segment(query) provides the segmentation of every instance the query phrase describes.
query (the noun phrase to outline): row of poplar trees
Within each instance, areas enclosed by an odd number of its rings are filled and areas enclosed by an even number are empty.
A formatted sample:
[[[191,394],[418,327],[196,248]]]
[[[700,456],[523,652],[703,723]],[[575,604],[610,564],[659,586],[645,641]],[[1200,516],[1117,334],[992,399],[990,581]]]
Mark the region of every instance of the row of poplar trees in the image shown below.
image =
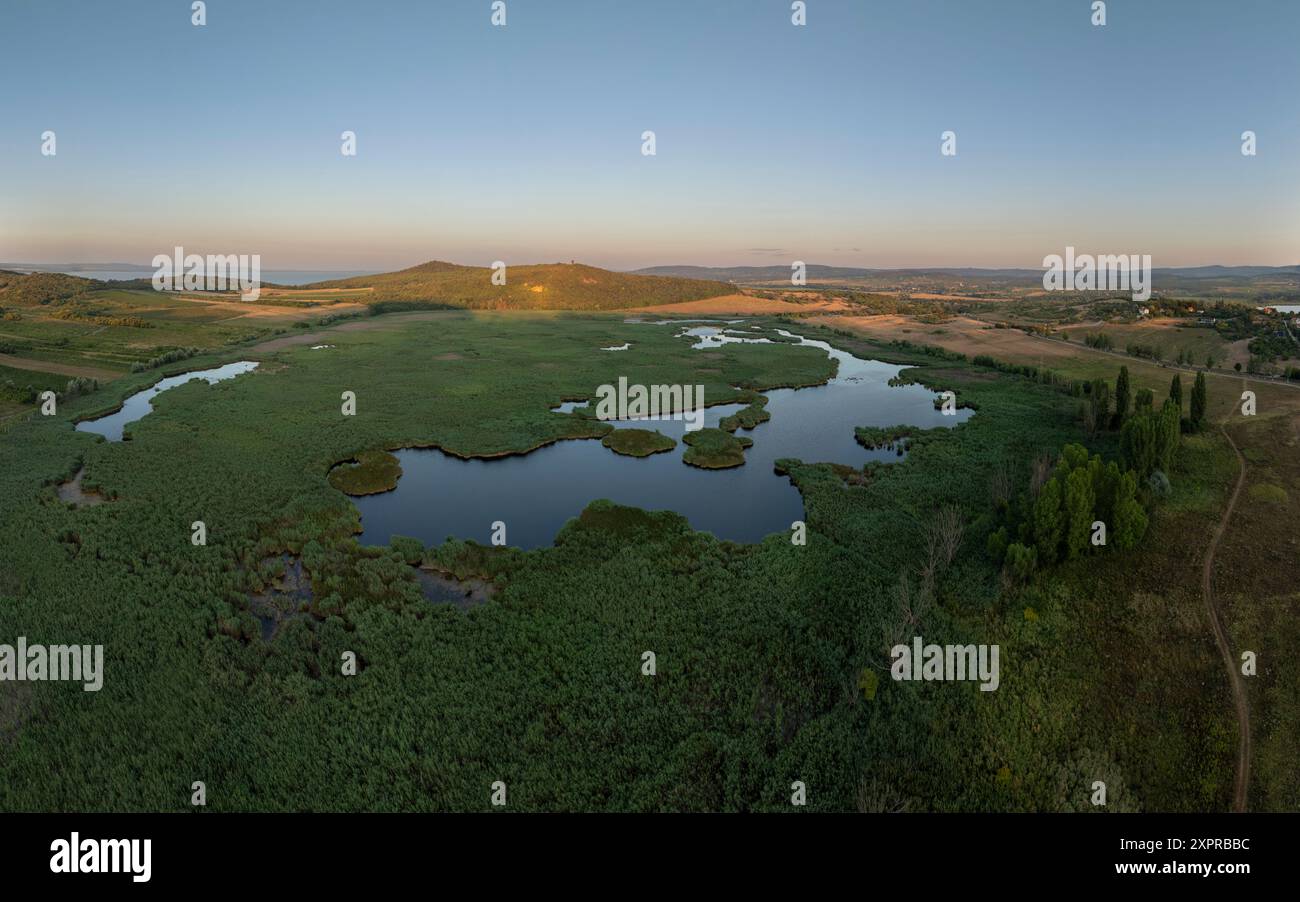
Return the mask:
[[[1127,366],[1120,369],[1114,392],[1114,411],[1110,409],[1110,386],[1104,379],[1091,383],[1084,423],[1119,430],[1123,467],[1114,461],[1106,463],[1079,444],[1066,445],[1053,471],[1018,518],[1011,510],[1008,523],[989,536],[988,551],[1015,577],[1024,581],[1034,570],[1111,546],[1127,550],[1136,546],[1148,528],[1148,516],[1139,496],[1139,486],[1146,486],[1156,495],[1168,490],[1167,475],[1184,431],[1197,431],[1204,427],[1207,404],[1205,373],[1198,373],[1192,390],[1190,417],[1182,418],[1182,383],[1179,375],[1174,375],[1168,396],[1158,412],[1154,408],[1154,393],[1146,388],[1133,395]],[[1096,527],[1100,522],[1109,535]]]

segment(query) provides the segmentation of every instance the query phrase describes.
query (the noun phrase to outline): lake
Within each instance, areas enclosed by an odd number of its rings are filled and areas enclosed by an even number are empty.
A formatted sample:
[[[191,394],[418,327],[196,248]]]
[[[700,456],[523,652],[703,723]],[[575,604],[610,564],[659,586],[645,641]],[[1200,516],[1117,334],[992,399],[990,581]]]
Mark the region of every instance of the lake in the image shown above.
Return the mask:
[[[259,363],[251,361],[240,361],[211,369],[194,371],[163,379],[152,386],[129,396],[118,411],[97,418],[84,420],[76,424],[76,430],[98,434],[113,442],[122,441],[124,427],[135,422],[152,411],[152,399],[162,392],[195,379],[201,379],[211,384],[228,379],[255,369]]]
[[[363,544],[386,545],[395,534],[438,545],[450,536],[490,543],[493,521],[505,522],[507,544],[522,548],[549,547],[562,526],[596,498],[652,510],[670,509],[686,517],[694,528],[737,542],[757,542],[770,533],[785,531],[804,515],[801,496],[787,478],[774,473],[774,461],[787,457],[812,462],[833,462],[859,467],[871,460],[900,461],[896,450],[867,450],[855,440],[855,426],[953,427],[974,413],[966,408],[945,416],[933,406],[937,394],[920,385],[888,385],[904,367],[858,358],[820,341],[799,340],[839,360],[838,374],[823,386],[766,391],[771,421],[738,433],[754,440],[740,468],[704,470],[682,463],[683,420],[619,421],[615,427],[653,428],[680,441],[673,451],[636,459],[614,453],[596,440],[568,440],[506,458],[461,460],[435,449],[408,449],[395,452],[404,471],[394,491],[351,499],[361,513]],[[737,341],[764,343],[745,330],[705,326],[683,329],[679,334],[699,349]],[[743,408],[742,404],[712,406],[705,411],[704,426],[716,427],[720,419]],[[681,323],[645,324],[646,328],[680,327]],[[556,407],[558,413],[584,405],[570,403]]]
[[[358,276],[374,274],[370,271],[274,270],[263,270],[260,274],[262,282],[280,285],[299,285],[350,278]],[[47,269],[35,270],[39,272],[58,272],[83,278],[104,281],[152,280],[155,270],[142,268],[137,270],[65,270]],[[20,270],[27,273],[33,270]]]

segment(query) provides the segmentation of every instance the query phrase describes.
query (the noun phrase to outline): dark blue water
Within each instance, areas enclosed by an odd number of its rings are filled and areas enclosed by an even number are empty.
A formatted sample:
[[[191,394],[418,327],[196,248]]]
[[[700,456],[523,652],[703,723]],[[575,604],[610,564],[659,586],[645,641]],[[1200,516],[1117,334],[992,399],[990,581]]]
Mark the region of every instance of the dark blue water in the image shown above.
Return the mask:
[[[122,440],[124,427],[140,419],[152,411],[152,399],[162,392],[195,379],[201,379],[211,384],[251,371],[259,365],[255,361],[241,361],[206,370],[194,371],[163,379],[148,388],[129,396],[118,411],[101,417],[82,421],[76,424],[75,430],[99,434],[114,442]]]
[[[260,276],[263,282],[281,285],[299,285],[350,278],[363,275],[371,275],[374,271],[262,270]],[[66,270],[42,269],[41,272],[59,272],[84,278],[105,281],[124,280],[153,279],[154,269],[126,270],[86,270],[78,271]]]
[[[595,440],[562,441],[519,456],[486,460],[462,460],[433,449],[410,449],[396,452],[404,472],[395,491],[352,499],[362,515],[362,544],[387,544],[395,534],[416,537],[428,544],[439,544],[451,536],[490,544],[493,521],[505,522],[507,543],[524,549],[551,545],[560,528],[593,500],[605,499],[650,510],[670,509],[684,515],[694,528],[737,542],[756,542],[772,532],[788,531],[793,521],[803,519],[802,498],[786,477],[774,474],[773,462],[786,457],[859,466],[870,460],[898,461],[893,450],[868,451],[854,440],[855,426],[953,427],[971,416],[970,409],[943,416],[934,406],[935,393],[921,386],[888,386],[902,367],[857,358],[822,342],[801,342],[839,360],[838,374],[824,386],[767,391],[771,421],[737,433],[753,439],[743,466],[725,470],[704,470],[682,463],[684,422],[679,420],[615,422],[615,426],[653,428],[680,441],[676,450],[639,459],[618,455]],[[746,331],[701,327],[682,331],[683,340],[694,339],[698,348],[733,341],[754,341]],[[706,409],[704,423],[711,427],[743,405],[725,405]]]

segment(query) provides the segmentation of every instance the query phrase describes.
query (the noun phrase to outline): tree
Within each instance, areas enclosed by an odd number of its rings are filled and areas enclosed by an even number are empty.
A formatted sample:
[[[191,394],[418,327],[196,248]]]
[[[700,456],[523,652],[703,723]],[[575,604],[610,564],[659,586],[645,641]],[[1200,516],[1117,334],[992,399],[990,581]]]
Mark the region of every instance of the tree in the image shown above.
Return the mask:
[[[1127,466],[1135,471],[1143,478],[1154,468],[1156,459],[1156,444],[1154,425],[1155,415],[1148,413],[1141,416],[1136,416],[1126,422],[1121,432],[1121,452]]]
[[[1115,396],[1115,428],[1119,428],[1128,416],[1131,394],[1129,373],[1126,366],[1121,366],[1117,380]]]
[[[1175,454],[1181,439],[1181,408],[1170,399],[1165,402],[1159,415],[1154,422],[1154,436],[1153,465],[1167,474],[1172,468]]]
[[[960,509],[952,506],[946,506],[937,513],[933,523],[927,528],[927,549],[926,562],[922,569],[923,586],[927,590],[932,590],[935,578],[942,568],[950,564],[955,556],[960,545],[964,528]]]
[[[940,562],[944,565],[951,564],[960,546],[964,529],[964,524],[960,508],[947,505],[937,513],[930,531],[929,542],[938,552]]]
[[[1096,519],[1108,524],[1113,524],[1115,502],[1121,476],[1118,464],[1113,460],[1103,466],[1098,455],[1094,460],[1095,466],[1090,466],[1095,502]]]
[[[1033,573],[1037,565],[1037,549],[1013,542],[1006,550],[1005,566],[1015,580],[1022,582],[1027,581]]]
[[[1064,518],[1062,512],[1062,483],[1054,476],[1046,482],[1036,501],[1034,509],[1034,539],[1038,554],[1036,559],[1046,567],[1057,562],[1064,524]]]
[[[1135,401],[1134,410],[1135,414],[1145,412],[1151,412],[1153,408],[1153,404],[1154,396],[1152,390],[1148,388],[1143,388],[1138,391],[1135,397]]]
[[[1091,385],[1090,401],[1091,405],[1092,419],[1096,429],[1104,429],[1109,423],[1109,412],[1110,408],[1109,385],[1105,380],[1094,380]]]
[[[996,563],[1002,563],[1006,556],[1009,544],[1008,531],[1004,525],[987,537],[986,550],[989,556]]]
[[[1089,471],[1085,466],[1071,471],[1065,482],[1065,501],[1067,522],[1066,547],[1067,558],[1074,558],[1087,551],[1091,528],[1094,518],[1095,496]]]
[[[1057,474],[1063,479],[1073,470],[1088,465],[1089,455],[1087,448],[1077,443],[1068,443],[1063,447],[1057,468]]]
[[[1136,499],[1137,476],[1131,469],[1120,479],[1116,494],[1116,500],[1112,536],[1115,546],[1126,551],[1136,546],[1146,532],[1148,524],[1147,516],[1141,505]]]
[[[1191,424],[1194,431],[1202,428],[1208,404],[1206,382],[1204,372],[1198,372],[1194,385],[1191,398]]]
[[[1170,385],[1169,399],[1175,402],[1179,407],[1181,417],[1182,393],[1181,379],[1179,374],[1175,374]]]

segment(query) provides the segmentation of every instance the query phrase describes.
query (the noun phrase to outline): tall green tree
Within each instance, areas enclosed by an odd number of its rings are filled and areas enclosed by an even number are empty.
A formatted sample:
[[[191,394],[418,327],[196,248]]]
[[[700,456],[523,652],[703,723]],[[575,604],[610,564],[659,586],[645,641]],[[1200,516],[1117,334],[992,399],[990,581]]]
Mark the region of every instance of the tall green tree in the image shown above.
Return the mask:
[[[1181,416],[1182,395],[1183,397],[1180,374],[1175,374],[1172,379],[1168,396],[1170,400],[1174,401],[1179,407]]]
[[[1050,566],[1058,560],[1064,524],[1064,517],[1062,509],[1062,485],[1058,477],[1054,476],[1043,485],[1034,506],[1034,540],[1038,555],[1038,563],[1042,566]]]
[[[1181,408],[1171,399],[1167,399],[1154,423],[1154,434],[1153,465],[1167,474],[1172,468],[1176,451],[1181,440]]]
[[[1072,471],[1066,479],[1064,494],[1067,524],[1066,543],[1066,557],[1073,559],[1086,552],[1088,548],[1090,532],[1094,518],[1095,496],[1090,474],[1088,468],[1082,466]]]
[[[1115,428],[1119,428],[1128,416],[1131,397],[1130,376],[1126,365],[1120,367],[1116,385],[1115,398]]]
[[[1127,467],[1137,472],[1139,477],[1145,478],[1156,465],[1155,415],[1147,413],[1140,416],[1136,416],[1127,421],[1121,431],[1121,452]]]
[[[1031,577],[1037,565],[1037,549],[1033,547],[1028,547],[1018,543],[1013,543],[1006,549],[1005,566],[1014,578],[1020,582],[1025,582]]]
[[[1100,456],[1096,456],[1090,468],[1094,493],[1096,518],[1108,524],[1108,529],[1113,521],[1115,500],[1121,476],[1118,464],[1113,460],[1103,466]]]
[[[1110,419],[1110,396],[1109,385],[1105,380],[1099,379],[1091,382],[1090,403],[1094,428],[1100,430],[1108,427]]]
[[[1148,519],[1146,513],[1136,498],[1137,475],[1131,469],[1121,477],[1117,488],[1113,528],[1111,532],[1111,540],[1119,548],[1125,550],[1135,547],[1144,535],[1148,526]]]
[[[1208,402],[1205,376],[1203,372],[1198,372],[1196,378],[1192,392],[1191,401],[1191,425],[1194,430],[1198,430],[1202,428],[1207,411]]]

